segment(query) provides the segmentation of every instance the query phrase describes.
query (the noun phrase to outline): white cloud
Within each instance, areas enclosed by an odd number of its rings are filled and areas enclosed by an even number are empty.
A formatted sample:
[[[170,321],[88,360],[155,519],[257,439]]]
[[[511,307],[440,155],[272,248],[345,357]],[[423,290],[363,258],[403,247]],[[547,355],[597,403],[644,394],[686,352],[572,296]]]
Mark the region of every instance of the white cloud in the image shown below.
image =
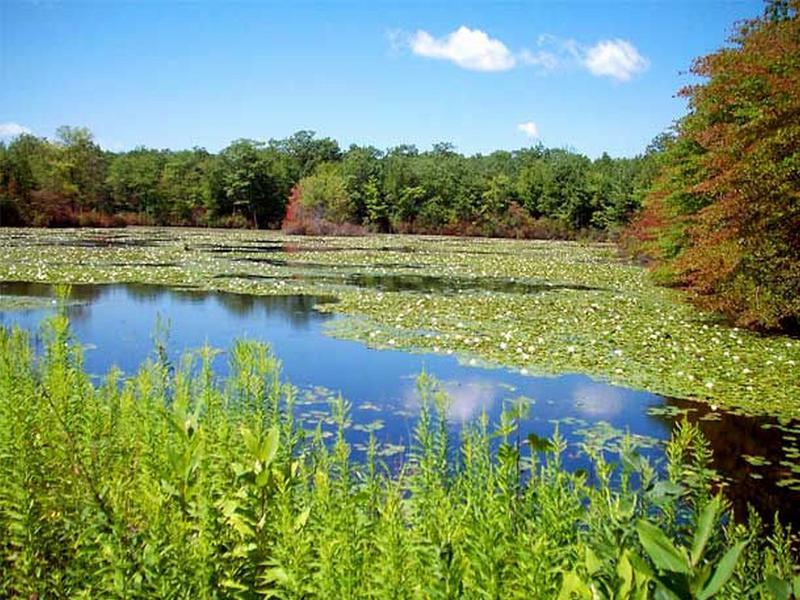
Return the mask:
[[[447,394],[449,400],[446,407],[446,417],[451,423],[468,422],[484,411],[489,412],[494,404],[501,398],[502,391],[495,382],[479,377],[472,377],[466,380],[440,382],[439,389]],[[416,385],[409,384],[403,395],[404,405],[410,409],[416,411],[420,409],[420,399]]]
[[[642,72],[647,69],[649,63],[630,42],[620,39],[604,40],[589,48],[585,52],[582,63],[593,75],[610,77],[619,81],[629,81],[633,76]]]
[[[462,26],[439,39],[422,29],[411,35],[398,30],[388,32],[390,47],[395,52],[406,46],[416,55],[439,60],[448,60],[465,69],[481,71],[505,71],[520,66],[532,66],[544,73],[576,67],[585,70],[598,77],[608,77],[624,83],[648,68],[649,62],[629,41],[621,39],[602,40],[591,46],[585,45],[573,38],[564,38],[544,33],[538,36],[535,49],[524,48],[512,51],[501,41],[480,30]]]
[[[512,69],[516,64],[516,59],[504,43],[491,37],[483,31],[463,26],[441,38],[436,38],[423,30],[418,30],[411,38],[409,43],[412,53],[429,58],[451,61],[463,68],[472,70],[485,71],[502,71]]]
[[[528,137],[535,138],[539,137],[538,125],[531,121],[527,121],[529,122],[520,123],[517,127],[518,130],[528,136]]]
[[[545,51],[539,51],[533,52],[524,48],[519,54],[519,59],[522,64],[536,66],[546,71],[551,71],[557,68],[561,62],[557,56],[551,52]]]
[[[32,133],[30,129],[17,123],[11,122],[7,122],[5,123],[0,123],[0,138],[8,138],[15,137],[22,134],[27,134]]]
[[[573,399],[578,410],[584,414],[597,418],[604,418],[608,419],[621,413],[624,409],[624,399],[619,390],[609,386],[600,384],[588,384],[578,386],[573,393]]]

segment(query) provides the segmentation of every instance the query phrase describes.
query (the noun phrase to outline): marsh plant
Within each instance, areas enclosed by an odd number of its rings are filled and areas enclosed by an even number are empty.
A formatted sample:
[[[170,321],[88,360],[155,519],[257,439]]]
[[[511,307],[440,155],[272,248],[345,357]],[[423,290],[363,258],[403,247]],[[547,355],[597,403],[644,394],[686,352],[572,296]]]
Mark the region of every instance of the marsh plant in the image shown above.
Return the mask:
[[[788,533],[777,519],[768,533],[755,515],[737,523],[711,484],[708,445],[694,426],[681,424],[667,446],[664,476],[630,447],[622,451],[619,465],[608,463],[601,451],[591,449],[593,472],[567,472],[559,460],[567,445],[560,436],[528,443],[518,425],[527,407],[511,403],[495,427],[484,416],[462,430],[457,440],[444,419],[448,400],[434,379],[422,374],[417,382],[421,405],[414,442],[402,466],[381,463],[373,436],[365,460],[355,461],[344,435],[350,420],[348,403],[340,398],[331,404],[334,427],[299,422],[294,416],[295,389],[280,380],[280,364],[263,343],[239,342],[229,351],[230,375],[223,381],[212,375],[213,350],[206,348],[173,366],[162,348],[130,378],[113,371],[96,384],[83,369],[81,348],[71,339],[68,319],[60,313],[42,325],[42,352],[35,352],[26,332],[0,329],[0,596],[26,598],[84,597],[249,598],[261,596],[281,598],[788,598],[800,591]]]

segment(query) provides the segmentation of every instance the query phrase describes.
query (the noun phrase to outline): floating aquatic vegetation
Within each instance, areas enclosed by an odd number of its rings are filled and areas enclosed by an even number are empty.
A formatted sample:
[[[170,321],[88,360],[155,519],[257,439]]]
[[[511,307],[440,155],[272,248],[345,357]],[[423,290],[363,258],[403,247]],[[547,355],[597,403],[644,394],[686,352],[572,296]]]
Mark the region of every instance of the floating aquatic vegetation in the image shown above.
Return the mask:
[[[0,311],[29,310],[38,310],[55,306],[76,305],[82,303],[77,300],[60,300],[52,298],[29,296],[24,296],[4,295],[0,294]]]
[[[406,450],[406,446],[400,444],[384,443],[379,446],[376,455],[384,458],[398,455],[404,453]]]
[[[372,433],[380,430],[384,428],[384,421],[380,420],[375,420],[371,422],[364,424],[359,423],[353,426],[354,431],[360,431],[368,433]]]
[[[673,418],[685,416],[694,409],[684,408],[673,405],[664,405],[662,406],[655,406],[647,409],[646,413],[651,416],[664,416]]]
[[[679,398],[695,398],[729,409],[800,419],[800,376],[800,340],[777,336],[762,336],[727,326],[684,303],[678,291],[654,287],[643,269],[619,261],[612,245],[546,241],[486,240],[408,236],[369,236],[361,238],[296,238],[272,232],[139,228],[122,231],[6,229],[0,232],[0,280],[73,283],[134,282],[263,295],[290,294],[330,294],[340,301],[319,309],[351,316],[330,326],[332,335],[360,340],[374,347],[411,349],[459,356],[478,365],[493,364],[515,368],[524,374],[584,373],[616,383]]]
[[[527,443],[532,451],[541,452],[551,452],[554,448],[552,440],[548,438],[544,438],[534,433],[529,433],[526,439]]]
[[[743,454],[742,457],[747,463],[753,466],[766,466],[771,465],[771,461],[762,456],[752,455]]]
[[[604,420],[589,426],[585,426],[574,431],[575,435],[583,437],[583,442],[586,447],[596,451],[608,451],[619,454],[623,449],[623,444],[626,439],[635,448],[649,448],[656,447],[662,444],[660,440],[647,436],[633,434],[619,429]]]

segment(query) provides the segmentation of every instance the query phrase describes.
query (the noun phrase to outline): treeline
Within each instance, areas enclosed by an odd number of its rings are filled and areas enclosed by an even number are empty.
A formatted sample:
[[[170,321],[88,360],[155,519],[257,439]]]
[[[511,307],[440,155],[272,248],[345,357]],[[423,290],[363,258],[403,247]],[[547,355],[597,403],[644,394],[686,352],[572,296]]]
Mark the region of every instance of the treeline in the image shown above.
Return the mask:
[[[342,150],[334,139],[315,137],[314,132],[300,131],[286,139],[264,142],[237,140],[216,155],[200,148],[178,151],[141,148],[119,153],[102,150],[86,128],[61,127],[54,141],[25,134],[0,147],[0,224],[9,225],[60,226],[141,224],[247,227],[284,227],[295,232],[324,233],[359,228],[385,232],[455,233],[525,237],[570,237],[581,231],[606,233],[619,229],[638,208],[655,174],[650,153],[634,158],[613,159],[606,155],[594,160],[568,150],[537,147],[466,157],[444,142],[424,152],[406,144],[383,151],[370,146],[355,146]]]
[[[677,123],[674,135],[662,138],[663,153],[659,154],[660,172],[642,212],[632,225],[627,241],[634,252],[653,258],[660,280],[688,288],[700,306],[723,313],[739,324],[765,329],[800,330],[800,16],[800,0],[775,0],[768,2],[763,16],[737,25],[729,46],[697,60],[691,70],[705,82],[685,88],[679,93],[689,101],[689,113]]]

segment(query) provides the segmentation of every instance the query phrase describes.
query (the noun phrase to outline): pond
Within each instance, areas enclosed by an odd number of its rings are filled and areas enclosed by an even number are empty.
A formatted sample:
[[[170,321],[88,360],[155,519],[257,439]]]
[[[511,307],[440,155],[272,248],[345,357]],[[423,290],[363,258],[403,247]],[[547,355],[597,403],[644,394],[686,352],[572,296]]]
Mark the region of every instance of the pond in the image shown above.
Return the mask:
[[[789,423],[726,413],[701,404],[610,385],[576,374],[553,377],[536,377],[505,369],[466,365],[453,356],[373,349],[359,342],[337,339],[326,334],[326,329],[340,317],[317,311],[315,306],[335,299],[323,296],[259,296],[180,289],[138,284],[73,285],[72,302],[66,309],[76,338],[85,346],[86,368],[98,376],[114,365],[129,375],[153,352],[155,332],[160,321],[167,327],[170,358],[175,362],[181,354],[207,344],[225,351],[239,337],[267,342],[282,362],[284,377],[300,389],[299,415],[310,428],[326,415],[328,400],[339,393],[352,403],[353,426],[348,432],[349,441],[362,452],[370,430],[375,430],[385,461],[398,465],[411,439],[418,405],[415,389],[415,377],[424,370],[439,379],[452,400],[448,416],[454,430],[485,410],[491,422],[496,424],[504,403],[522,396],[532,401],[530,413],[522,426],[522,436],[550,437],[557,426],[570,444],[564,459],[569,468],[588,468],[588,460],[580,450],[580,442],[590,440],[612,450],[627,431],[642,445],[641,452],[663,465],[663,444],[675,422],[685,414],[699,425],[714,448],[714,466],[727,483],[727,492],[740,516],[749,501],[765,516],[779,511],[784,520],[800,526],[800,515],[794,507],[800,495],[784,482],[793,480],[792,469],[797,457],[797,427]],[[40,299],[53,296],[53,288],[45,284],[0,282],[0,297],[15,298],[21,307],[23,298],[40,298],[32,308],[0,311],[0,326],[18,325],[33,330],[56,308]],[[217,373],[224,376],[227,364],[223,351],[214,364]]]

